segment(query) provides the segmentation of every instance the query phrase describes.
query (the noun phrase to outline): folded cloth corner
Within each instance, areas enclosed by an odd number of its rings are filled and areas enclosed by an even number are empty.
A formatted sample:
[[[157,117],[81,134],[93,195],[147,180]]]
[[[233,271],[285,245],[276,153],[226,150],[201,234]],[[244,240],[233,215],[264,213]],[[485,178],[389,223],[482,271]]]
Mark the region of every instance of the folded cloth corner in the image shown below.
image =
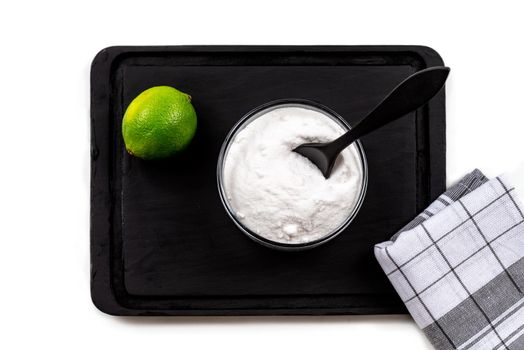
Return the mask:
[[[489,180],[478,170],[474,170],[449,189],[412,221],[389,240],[375,246],[375,255],[379,263],[415,321],[437,349],[501,349],[524,350],[524,209],[514,189],[504,176]]]

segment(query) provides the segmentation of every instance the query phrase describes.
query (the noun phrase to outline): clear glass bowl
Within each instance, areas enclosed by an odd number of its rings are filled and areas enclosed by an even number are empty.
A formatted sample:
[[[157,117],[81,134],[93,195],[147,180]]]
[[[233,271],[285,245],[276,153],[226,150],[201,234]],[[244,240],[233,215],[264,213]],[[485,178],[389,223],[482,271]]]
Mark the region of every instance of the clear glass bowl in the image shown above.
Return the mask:
[[[309,100],[301,99],[283,99],[273,101],[262,105],[250,111],[235,124],[226,137],[219,154],[217,168],[217,181],[220,198],[227,213],[240,230],[253,240],[265,246],[276,249],[283,250],[303,250],[313,248],[330,241],[347,228],[356,216],[362,205],[366,193],[368,181],[368,171],[366,157],[361,142],[357,141],[353,144],[356,146],[362,170],[362,185],[355,206],[345,221],[334,230],[319,239],[303,243],[286,243],[270,240],[254,232],[243,224],[237,217],[234,210],[229,202],[225,193],[225,188],[223,180],[223,172],[225,160],[231,143],[235,138],[238,132],[258,117],[274,109],[285,107],[298,107],[315,110],[322,113],[332,119],[345,130],[349,130],[351,128],[349,124],[336,113],[330,109],[318,103]]]

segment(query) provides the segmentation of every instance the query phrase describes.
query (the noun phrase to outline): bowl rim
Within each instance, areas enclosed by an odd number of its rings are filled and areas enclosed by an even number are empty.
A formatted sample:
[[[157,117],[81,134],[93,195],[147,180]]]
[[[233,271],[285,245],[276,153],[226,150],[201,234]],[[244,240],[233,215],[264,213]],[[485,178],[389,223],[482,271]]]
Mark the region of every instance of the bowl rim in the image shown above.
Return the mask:
[[[356,203],[347,219],[331,232],[313,241],[297,243],[287,243],[270,240],[254,232],[243,224],[237,217],[227,198],[223,181],[223,170],[226,157],[231,142],[240,130],[241,130],[253,120],[272,110],[286,106],[293,107],[304,107],[319,111],[331,118],[347,131],[351,129],[351,125],[337,113],[326,106],[317,102],[311,100],[299,98],[285,98],[270,101],[254,108],[248,112],[234,124],[226,136],[222,144],[218,158],[216,174],[217,178],[217,185],[220,199],[228,215],[240,230],[251,239],[267,247],[279,250],[292,251],[297,251],[309,249],[319,246],[335,238],[347,228],[355,218],[360,210],[364,201],[367,192],[368,182],[368,167],[366,155],[362,144],[360,140],[354,142],[356,147],[362,169],[362,186]]]

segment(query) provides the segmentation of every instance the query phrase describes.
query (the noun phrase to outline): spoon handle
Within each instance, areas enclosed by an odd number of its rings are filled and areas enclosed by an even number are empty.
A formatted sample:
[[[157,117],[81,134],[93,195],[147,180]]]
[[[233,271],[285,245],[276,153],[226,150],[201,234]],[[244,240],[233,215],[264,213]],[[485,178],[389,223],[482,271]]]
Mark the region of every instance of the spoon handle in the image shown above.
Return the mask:
[[[438,93],[444,85],[450,70],[448,67],[444,67],[439,66],[425,69],[415,73],[407,78],[394,88],[377,106],[352,129],[332,142],[330,147],[333,147],[333,151],[337,154],[350,144],[361,137],[385,125],[402,117],[408,113],[422,106]]]

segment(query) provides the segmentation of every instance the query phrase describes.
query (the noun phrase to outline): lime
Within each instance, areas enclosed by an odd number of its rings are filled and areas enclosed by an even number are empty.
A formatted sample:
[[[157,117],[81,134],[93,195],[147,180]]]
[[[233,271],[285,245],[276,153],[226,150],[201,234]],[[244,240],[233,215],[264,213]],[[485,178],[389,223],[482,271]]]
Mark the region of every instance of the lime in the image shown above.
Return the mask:
[[[196,131],[197,121],[196,113],[191,103],[191,96],[169,86],[157,86],[148,89],[139,94],[129,105],[124,115],[122,126],[122,132],[126,148],[129,153],[142,159],[157,159],[171,156],[181,151],[188,146]]]

